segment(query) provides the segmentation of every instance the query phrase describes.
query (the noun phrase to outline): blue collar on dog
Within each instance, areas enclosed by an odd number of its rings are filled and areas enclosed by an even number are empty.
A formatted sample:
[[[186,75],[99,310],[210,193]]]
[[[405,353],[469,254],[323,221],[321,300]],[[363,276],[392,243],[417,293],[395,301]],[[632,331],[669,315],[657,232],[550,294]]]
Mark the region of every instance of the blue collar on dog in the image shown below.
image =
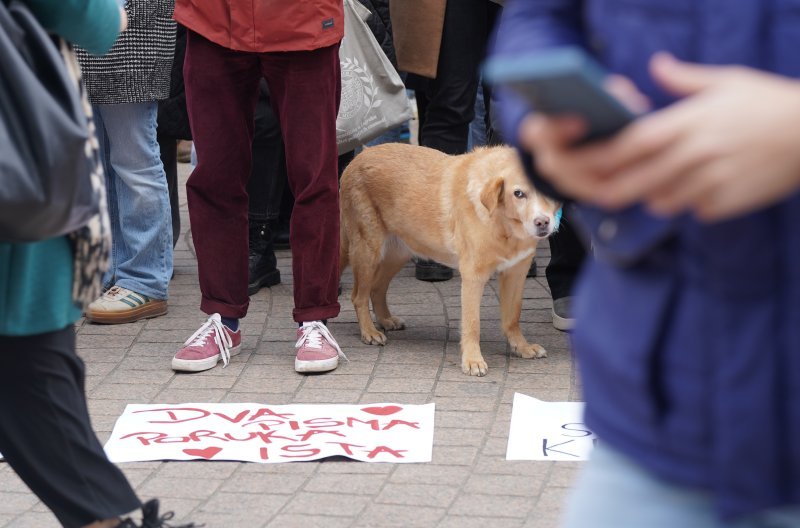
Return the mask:
[[[558,229],[559,228],[561,219],[563,215],[563,207],[560,207],[555,214],[554,231]]]

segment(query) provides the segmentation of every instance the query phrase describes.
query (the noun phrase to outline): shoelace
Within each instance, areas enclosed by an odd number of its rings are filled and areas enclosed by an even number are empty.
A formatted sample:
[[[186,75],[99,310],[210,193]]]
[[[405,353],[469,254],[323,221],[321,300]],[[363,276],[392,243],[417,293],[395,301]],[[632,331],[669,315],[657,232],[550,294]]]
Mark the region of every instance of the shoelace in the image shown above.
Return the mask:
[[[219,314],[213,314],[191,337],[186,340],[183,346],[193,346],[200,347],[204,346],[210,335],[214,334],[214,340],[223,361],[223,369],[228,365],[230,358],[230,349],[232,346],[232,340],[221,321]]]
[[[313,321],[315,322],[305,323],[302,329],[301,336],[296,343],[296,348],[300,348],[306,342],[308,346],[319,349],[322,348],[322,339],[327,340],[329,344],[335,348],[339,356],[347,361],[350,361],[343,352],[336,341],[330,333],[326,326],[321,321]]]
[[[105,292],[105,294],[106,298],[110,299],[114,299],[122,294],[122,290],[118,286],[114,286]]]

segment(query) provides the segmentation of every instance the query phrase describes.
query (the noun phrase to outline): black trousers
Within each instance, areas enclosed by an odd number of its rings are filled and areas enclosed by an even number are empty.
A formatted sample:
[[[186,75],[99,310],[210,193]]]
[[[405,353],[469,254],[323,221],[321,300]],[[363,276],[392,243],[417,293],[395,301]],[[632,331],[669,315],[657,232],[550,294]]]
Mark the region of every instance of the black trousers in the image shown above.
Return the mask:
[[[66,528],[81,527],[98,520],[114,518],[141,507],[141,503],[122,472],[108,460],[91,426],[84,390],[85,369],[82,360],[76,355],[74,330],[71,325],[63,330],[33,336],[17,337],[0,336],[0,352],[2,359],[0,370],[0,451],[11,467]]]
[[[284,148],[279,121],[270,104],[268,88],[263,78],[260,84],[259,97],[256,108],[254,135],[252,145],[252,166],[247,188],[249,197],[249,219],[254,222],[267,223],[277,219],[281,211],[281,205],[288,181]],[[290,192],[287,199],[293,201]]]
[[[420,144],[450,154],[461,154],[466,152],[469,126],[474,117],[474,107],[477,91],[480,64],[485,55],[487,45],[494,21],[500,10],[498,5],[488,0],[458,0],[447,2],[436,79],[430,80],[424,92],[417,92],[420,118]]]
[[[563,210],[563,215],[559,229],[549,240],[551,252],[551,259],[546,269],[546,276],[553,301],[571,295],[575,280],[586,257],[586,250],[583,242],[574,229],[572,218],[573,214],[571,205],[565,204]]]
[[[181,225],[180,212],[178,182],[177,155],[177,143],[178,139],[158,133],[156,138],[160,148],[160,156],[165,172],[169,195],[170,206],[172,225],[172,232],[173,248],[175,247],[179,238]]]

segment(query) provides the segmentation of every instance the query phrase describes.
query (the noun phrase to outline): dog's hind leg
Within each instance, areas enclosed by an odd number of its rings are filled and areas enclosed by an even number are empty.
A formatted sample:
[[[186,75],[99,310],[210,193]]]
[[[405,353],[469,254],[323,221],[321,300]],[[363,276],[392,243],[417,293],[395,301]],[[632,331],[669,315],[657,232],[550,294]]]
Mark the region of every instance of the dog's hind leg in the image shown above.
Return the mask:
[[[375,274],[380,262],[380,249],[381,237],[367,237],[357,236],[356,240],[350,240],[350,262],[353,270],[354,284],[351,298],[354,306],[359,324],[362,340],[365,344],[384,345],[386,341],[386,336],[376,328],[372,320],[369,304]]]
[[[533,257],[530,257],[503,271],[499,275],[501,315],[502,327],[510,345],[512,353],[523,358],[541,358],[547,355],[545,350],[541,345],[528,343],[521,332],[519,322],[521,313],[522,299],[525,280]]]
[[[384,243],[383,257],[374,276],[371,294],[372,305],[378,326],[385,330],[400,330],[405,328],[405,323],[401,318],[391,315],[387,301],[387,293],[391,280],[410,259],[412,255],[407,246],[394,236],[388,236]]]

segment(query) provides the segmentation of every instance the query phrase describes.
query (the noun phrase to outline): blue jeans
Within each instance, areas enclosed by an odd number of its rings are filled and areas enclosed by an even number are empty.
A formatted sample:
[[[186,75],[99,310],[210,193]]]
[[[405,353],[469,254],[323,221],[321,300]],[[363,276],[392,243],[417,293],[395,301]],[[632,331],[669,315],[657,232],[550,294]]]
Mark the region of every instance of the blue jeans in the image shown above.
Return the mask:
[[[484,101],[484,95],[482,85],[479,81],[477,94],[475,102],[475,116],[469,126],[468,151],[470,151],[477,147],[485,146],[487,144],[486,121],[486,109]]]
[[[112,228],[112,253],[111,266],[104,279],[105,287],[117,285],[159,300],[166,299],[173,268],[172,233],[168,188],[156,136],[157,102],[95,105],[94,110],[107,184],[109,214]]]
[[[673,485],[657,479],[630,460],[606,445],[599,442],[585,467],[569,500],[561,528],[789,528],[800,527],[800,508],[782,508],[765,511],[753,516],[730,523],[724,523],[715,515],[711,495],[706,492]]]
[[[408,121],[398,127],[391,129],[374,139],[368,142],[365,146],[375,146],[388,143],[409,143],[409,132]]]

